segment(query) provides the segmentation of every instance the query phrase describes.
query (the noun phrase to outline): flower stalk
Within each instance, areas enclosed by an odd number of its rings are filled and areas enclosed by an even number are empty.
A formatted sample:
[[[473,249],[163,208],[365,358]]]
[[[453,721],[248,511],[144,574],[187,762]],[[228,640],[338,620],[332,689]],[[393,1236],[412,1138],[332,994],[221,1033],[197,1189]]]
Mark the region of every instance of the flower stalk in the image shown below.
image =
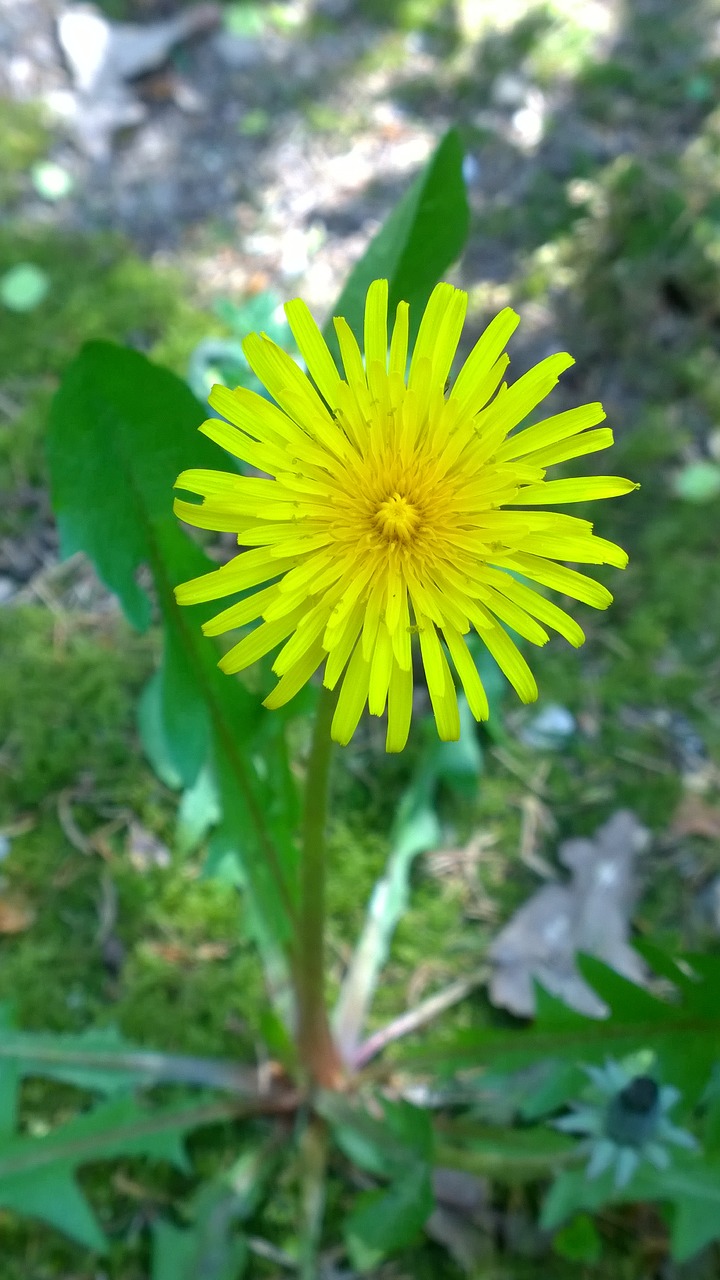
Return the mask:
[[[324,991],[326,843],[326,829],[332,746],[330,731],[338,690],[331,691],[322,686],[316,714],[306,779],[302,832],[298,916],[293,970],[297,1003],[297,1045],[300,1062],[310,1082],[324,1088],[336,1087],[342,1076],[342,1064],[330,1030]]]

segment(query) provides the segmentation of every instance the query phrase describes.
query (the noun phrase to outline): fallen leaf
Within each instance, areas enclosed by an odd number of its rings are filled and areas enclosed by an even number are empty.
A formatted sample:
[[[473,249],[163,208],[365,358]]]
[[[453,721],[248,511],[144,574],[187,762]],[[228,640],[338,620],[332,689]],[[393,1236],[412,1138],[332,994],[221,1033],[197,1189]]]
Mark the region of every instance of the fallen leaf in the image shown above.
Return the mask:
[[[174,967],[190,965],[197,962],[204,963],[225,959],[230,953],[230,945],[222,942],[213,942],[201,943],[196,946],[178,941],[154,942],[146,942],[146,950],[153,956]]]
[[[570,1006],[589,1016],[602,1017],[608,1010],[582,977],[574,959],[579,951],[594,955],[634,982],[644,981],[642,961],[629,944],[629,919],[637,897],[635,859],[649,844],[649,834],[630,811],[618,811],[597,831],[594,839],[580,838],[563,841],[557,855],[572,874],[568,884],[557,881],[541,888],[516,912],[491,945],[487,956],[494,967],[489,986],[490,1000],[521,1017],[535,1014],[535,980]]]
[[[127,839],[127,853],[132,866],[140,872],[145,872],[154,867],[166,868],[170,863],[171,857],[168,848],[151,832],[136,820],[132,820],[128,826]]]
[[[708,839],[720,839],[720,807],[709,804],[696,794],[687,794],[681,802],[672,820],[671,830],[674,835],[681,836],[692,835],[704,837]]]
[[[23,933],[34,923],[36,912],[29,902],[20,895],[16,894],[6,894],[0,897],[0,934],[9,935]]]
[[[57,20],[57,34],[75,89],[54,100],[56,109],[64,115],[81,149],[94,159],[101,160],[109,157],[112,137],[117,130],[141,123],[146,117],[146,108],[135,92],[136,79],[162,67],[176,44],[217,25],[222,14],[218,5],[202,4],[189,7],[178,14],[155,22],[141,24],[114,22],[90,4],[70,4],[63,8]]]

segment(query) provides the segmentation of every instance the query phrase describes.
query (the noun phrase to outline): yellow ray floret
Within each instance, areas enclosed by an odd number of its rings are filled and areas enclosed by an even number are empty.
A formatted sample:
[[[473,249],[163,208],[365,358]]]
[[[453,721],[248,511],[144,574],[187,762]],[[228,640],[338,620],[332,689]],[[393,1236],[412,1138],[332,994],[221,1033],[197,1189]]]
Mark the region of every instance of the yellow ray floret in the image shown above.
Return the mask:
[[[247,360],[276,403],[243,388],[214,387],[209,402],[228,421],[212,418],[200,429],[232,454],[266,474],[267,479],[203,470],[185,470],[175,486],[202,499],[200,504],[176,498],[176,515],[199,528],[236,533],[242,550],[228,565],[176,588],[179,603],[190,604],[246,593],[203,626],[212,636],[255,624],[220,660],[224,672],[239,672],[272,650],[278,682],[264,702],[271,709],[285,705],[322,666],[325,686],[340,689],[331,734],[341,744],[350,742],[366,705],[373,716],[387,713],[387,751],[402,751],[410,728],[413,691],[412,644],[416,635],[439,736],[446,741],[459,737],[456,676],[477,721],[488,717],[487,698],[466,637],[476,631],[525,703],[538,696],[534,676],[505,626],[534,644],[545,644],[550,627],[577,647],[585,638],[576,620],[537,589],[546,586],[601,610],[612,601],[606,588],[563,562],[626,565],[623,549],[595,535],[587,519],[536,509],[550,503],[569,504],[625,494],[637,486],[615,476],[545,480],[547,467],[606,448],[614,441],[600,403],[579,406],[519,430],[573,360],[565,353],[550,356],[509,387],[503,380],[509,359],[504,349],[519,320],[509,307],[492,321],[464,363],[448,395],[446,385],[465,318],[467,296],[448,284],[439,284],[431,295],[410,354],[408,304],[400,302],[388,335],[388,283],[378,279],[367,292],[363,351],[343,318],[334,321],[341,361],[339,369],[307,306],[297,298],[285,310],[308,374],[264,335],[251,334],[244,344]]]

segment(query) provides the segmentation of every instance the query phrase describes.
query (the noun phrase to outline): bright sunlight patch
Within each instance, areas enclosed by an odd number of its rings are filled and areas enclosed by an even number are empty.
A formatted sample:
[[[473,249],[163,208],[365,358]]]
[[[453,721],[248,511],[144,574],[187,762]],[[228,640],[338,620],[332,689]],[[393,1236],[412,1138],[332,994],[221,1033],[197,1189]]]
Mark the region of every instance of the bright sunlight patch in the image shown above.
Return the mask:
[[[222,657],[220,668],[234,674],[282,644],[272,667],[280,679],[263,704],[275,709],[291,699],[323,663],[326,687],[342,681],[332,727],[333,739],[347,745],[367,704],[372,715],[388,712],[387,751],[402,751],[407,739],[413,707],[412,635],[417,634],[438,733],[443,740],[458,739],[460,728],[452,661],[476,720],[488,717],[487,699],[465,637],[474,627],[525,703],[537,697],[535,678],[503,624],[536,645],[545,644],[550,626],[577,647],[585,635],[571,616],[515,575],[602,609],[612,601],[607,588],[557,560],[624,567],[628,557],[618,546],[593,534],[590,522],[536,507],[618,496],[637,487],[625,479],[610,477],[545,480],[547,467],[612,445],[600,403],[577,407],[510,435],[546,396],[573,361],[568,354],[551,355],[509,387],[502,379],[510,359],[503,351],[520,318],[504,308],[481,336],[446,396],[445,386],[464,322],[468,295],[446,283],[436,286],[425,310],[408,369],[408,304],[399,303],[388,348],[388,284],[382,279],[371,284],[365,304],[364,357],[346,321],[334,319],[344,370],[342,377],[306,305],[299,299],[286,304],[286,315],[310,376],[267,337],[252,333],[243,344],[249,364],[275,400],[275,406],[252,391],[214,386],[209,403],[233,425],[212,418],[199,429],[231,453],[273,478],[258,478],[205,470],[184,470],[175,486],[202,497],[202,504],[175,499],[178,517],[199,528],[234,532],[243,550],[228,565],[176,588],[180,604],[194,604],[261,587],[205,624],[205,634],[216,635],[255,622],[259,624]]]

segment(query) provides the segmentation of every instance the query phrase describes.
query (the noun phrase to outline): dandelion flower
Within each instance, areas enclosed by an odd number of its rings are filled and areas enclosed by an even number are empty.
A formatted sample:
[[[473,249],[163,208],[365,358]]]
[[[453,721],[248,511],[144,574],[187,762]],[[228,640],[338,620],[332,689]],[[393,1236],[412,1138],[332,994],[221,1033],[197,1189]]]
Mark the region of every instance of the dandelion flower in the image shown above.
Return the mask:
[[[337,743],[348,744],[366,705],[378,717],[387,709],[387,751],[403,750],[411,721],[413,683],[412,644],[416,635],[440,739],[457,740],[460,724],[452,662],[477,721],[488,717],[487,697],[465,636],[476,631],[525,703],[538,696],[534,675],[505,627],[537,645],[547,642],[549,626],[577,647],[585,638],[577,621],[535,588],[539,583],[602,610],[613,598],[603,585],[558,561],[626,566],[626,552],[595,534],[589,521],[536,508],[622,495],[637,486],[617,477],[545,480],[547,467],[610,446],[613,438],[599,402],[572,409],[516,432],[574,361],[567,353],[549,356],[509,387],[503,379],[510,358],[503,351],[520,318],[508,307],[487,326],[447,394],[446,385],[465,318],[468,295],[448,284],[438,284],[429,299],[408,365],[408,304],[400,301],[388,343],[388,283],[377,279],[368,290],[364,321],[364,356],[346,320],[333,320],[343,367],[341,374],[307,306],[299,298],[285,305],[286,315],[308,373],[265,335],[251,334],[243,345],[250,366],[276,403],[244,388],[213,387],[209,404],[228,421],[212,418],[200,428],[211,439],[270,478],[191,469],[180,474],[175,486],[202,498],[201,504],[176,499],[176,515],[199,528],[236,533],[241,552],[227,564],[176,589],[179,603],[192,604],[247,593],[203,626],[211,636],[257,623],[219,662],[225,673],[237,673],[280,646],[272,668],[280,679],[263,704],[274,709],[288,702],[324,663],[323,683],[332,690],[341,681],[331,732]]]
[[[693,1136],[670,1120],[669,1113],[680,1099],[680,1091],[671,1085],[659,1086],[651,1076],[635,1074],[620,1062],[608,1060],[603,1067],[584,1067],[591,1084],[582,1101],[574,1105],[567,1115],[554,1122],[554,1127],[563,1132],[584,1136],[583,1146],[589,1157],[585,1172],[590,1181],[612,1169],[615,1189],[622,1191],[645,1161],[661,1172],[669,1167],[672,1157],[667,1145],[693,1150],[697,1145]]]

